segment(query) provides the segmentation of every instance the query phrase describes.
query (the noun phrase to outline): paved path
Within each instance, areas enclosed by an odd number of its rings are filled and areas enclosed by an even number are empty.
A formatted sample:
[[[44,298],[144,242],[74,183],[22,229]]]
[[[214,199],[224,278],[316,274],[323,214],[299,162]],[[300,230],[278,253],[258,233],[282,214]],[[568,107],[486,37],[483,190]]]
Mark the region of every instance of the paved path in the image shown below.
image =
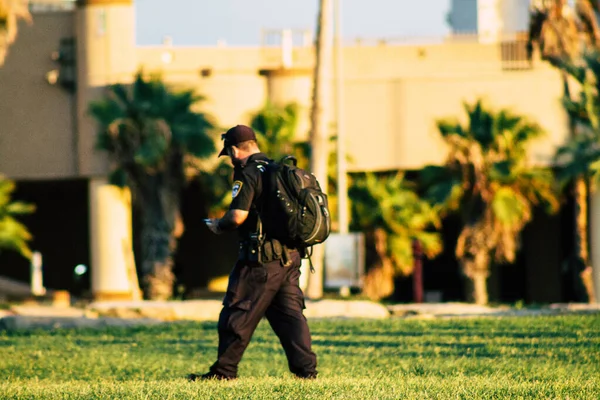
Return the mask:
[[[519,309],[507,306],[491,307],[465,303],[425,303],[421,304],[399,304],[387,306],[392,316],[411,318],[409,317],[424,318],[450,318],[490,316],[488,317],[515,316],[548,315],[557,315],[569,313],[577,313],[600,312],[600,304],[561,303],[553,304],[547,306],[534,308],[525,308]]]
[[[110,326],[128,326],[157,324],[172,321],[217,321],[221,307],[221,302],[217,300],[188,300],[186,301],[171,301],[103,302],[91,303],[84,308],[64,307],[54,307],[42,305],[16,305],[7,310],[0,310],[0,330],[70,328],[74,327],[99,328]],[[318,301],[307,301],[305,313],[308,319],[323,318],[366,318],[370,319],[401,318],[457,318],[486,316],[490,317],[544,315],[556,315],[568,313],[581,313],[600,312],[600,304],[555,304],[539,308],[517,309],[506,306],[502,307],[491,307],[462,303],[398,304],[385,306],[375,302],[365,301],[322,300]]]

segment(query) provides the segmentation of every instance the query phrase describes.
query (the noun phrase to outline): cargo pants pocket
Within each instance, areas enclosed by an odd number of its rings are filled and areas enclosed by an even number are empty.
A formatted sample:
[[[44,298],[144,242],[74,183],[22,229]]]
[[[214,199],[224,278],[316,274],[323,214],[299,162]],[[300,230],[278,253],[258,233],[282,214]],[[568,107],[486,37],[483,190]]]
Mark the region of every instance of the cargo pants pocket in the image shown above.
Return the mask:
[[[252,305],[257,301],[264,292],[268,276],[266,268],[259,266],[237,265],[231,273],[226,295],[222,304],[227,307],[248,311],[252,310]]]

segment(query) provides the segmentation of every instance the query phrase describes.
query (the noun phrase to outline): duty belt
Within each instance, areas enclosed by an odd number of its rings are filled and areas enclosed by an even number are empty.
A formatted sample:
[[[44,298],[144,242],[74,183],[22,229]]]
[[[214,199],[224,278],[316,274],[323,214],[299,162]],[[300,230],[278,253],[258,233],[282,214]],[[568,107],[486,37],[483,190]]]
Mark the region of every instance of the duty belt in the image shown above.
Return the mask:
[[[252,262],[257,262],[262,264],[277,260],[281,260],[283,267],[290,267],[292,263],[290,252],[296,250],[287,246],[282,244],[276,239],[269,239],[257,246],[253,245],[251,241],[240,241],[240,259]]]

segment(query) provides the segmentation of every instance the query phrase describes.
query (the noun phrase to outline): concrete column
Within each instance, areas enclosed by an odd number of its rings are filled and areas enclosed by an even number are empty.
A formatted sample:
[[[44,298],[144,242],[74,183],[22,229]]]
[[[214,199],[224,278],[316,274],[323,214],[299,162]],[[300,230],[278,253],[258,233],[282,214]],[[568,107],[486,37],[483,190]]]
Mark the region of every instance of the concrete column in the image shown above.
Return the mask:
[[[140,298],[132,247],[131,197],[128,189],[123,189],[107,183],[106,179],[91,179],[89,185],[91,238],[91,287],[93,296],[97,300],[136,300]]]
[[[106,153],[95,150],[97,127],[95,122],[88,113],[90,103],[103,97],[107,85],[132,82],[137,64],[135,45],[135,20],[133,0],[77,0],[76,16],[77,60],[77,128],[78,168],[80,175],[90,178],[89,188],[90,200],[90,215],[91,283],[93,295],[97,300],[124,299],[139,298],[139,290],[133,255],[131,233],[131,202],[129,192],[107,184],[103,177],[108,176],[108,158]]]
[[[137,64],[135,45],[135,18],[133,0],[77,0],[76,19],[77,59],[77,121],[78,143],[78,167],[80,174],[85,176],[104,175],[108,169],[106,155],[95,150],[96,125],[88,113],[90,102],[101,98],[107,85],[118,83],[131,83]]]
[[[501,36],[503,29],[503,22],[500,5],[502,4],[497,0],[480,0],[477,5],[478,21],[478,28],[479,42],[487,44],[493,43],[497,43],[501,40]]]
[[[596,190],[591,194],[590,209],[590,238],[591,258],[592,264],[595,299],[596,303],[600,303],[600,190]]]

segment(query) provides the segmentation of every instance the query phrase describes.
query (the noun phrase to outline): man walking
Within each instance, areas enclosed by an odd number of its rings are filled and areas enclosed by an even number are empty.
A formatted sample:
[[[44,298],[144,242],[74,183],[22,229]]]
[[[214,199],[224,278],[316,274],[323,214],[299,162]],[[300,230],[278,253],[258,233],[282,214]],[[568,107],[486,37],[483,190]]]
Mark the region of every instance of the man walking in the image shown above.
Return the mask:
[[[301,257],[299,251],[271,237],[268,230],[263,232],[263,223],[268,216],[262,211],[269,194],[263,183],[263,178],[271,161],[258,147],[254,131],[247,126],[237,125],[222,135],[224,147],[219,156],[229,156],[234,166],[234,177],[231,206],[222,218],[207,220],[208,228],[216,234],[226,231],[237,229],[240,235],[239,257],[229,277],[229,282],[218,324],[219,343],[217,360],[210,368],[209,372],[203,375],[191,374],[187,378],[192,381],[206,379],[236,379],[238,365],[260,320],[265,316],[279,339],[286,354],[290,371],[299,378],[316,379],[316,356],[311,349],[311,339],[307,321],[303,314],[304,298],[299,282]],[[278,221],[268,221],[267,226]]]

